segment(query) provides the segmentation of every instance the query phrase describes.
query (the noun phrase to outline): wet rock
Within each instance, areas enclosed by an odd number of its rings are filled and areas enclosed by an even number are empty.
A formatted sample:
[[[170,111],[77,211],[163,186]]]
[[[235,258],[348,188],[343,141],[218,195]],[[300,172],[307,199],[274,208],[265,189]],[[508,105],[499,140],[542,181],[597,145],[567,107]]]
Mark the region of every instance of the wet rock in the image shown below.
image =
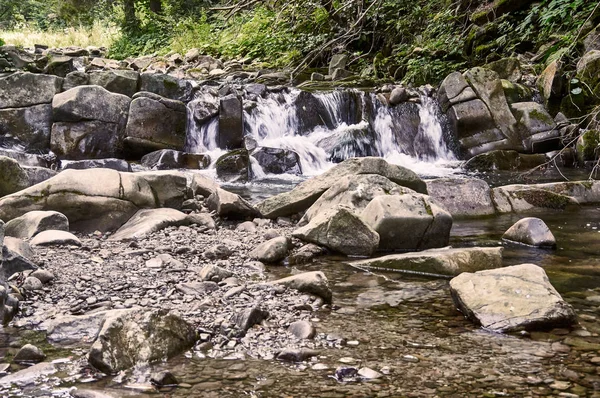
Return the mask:
[[[219,125],[218,144],[221,149],[232,149],[241,148],[243,145],[244,125],[242,99],[235,95],[230,95],[220,99],[219,112]]]
[[[155,373],[151,375],[150,380],[151,383],[156,386],[159,387],[178,385],[179,383],[178,379],[169,371],[163,371],[161,372]]]
[[[180,168],[184,168],[184,152],[168,149],[162,149],[157,151],[151,152],[143,156],[141,160],[141,164],[146,167],[155,170],[167,170]]]
[[[322,174],[299,184],[292,190],[269,198],[258,204],[257,208],[265,218],[276,218],[280,216],[290,216],[307,209],[326,191],[341,178],[349,175],[370,174],[377,174],[385,177],[397,184],[422,193],[427,193],[425,183],[413,172],[400,166],[388,164],[383,158],[371,157],[349,159],[339,164]]]
[[[474,272],[489,269],[493,269],[502,267],[502,247],[491,248],[477,247],[475,248],[451,248],[433,249],[410,253],[394,254],[365,260],[355,261],[352,264],[359,267],[369,268],[371,267],[404,270],[415,272],[421,272],[434,274],[455,276],[465,272]]]
[[[31,344],[26,344],[14,355],[13,361],[18,363],[22,362],[29,363],[38,363],[44,360],[46,356],[41,349]]]
[[[126,161],[121,159],[111,158],[104,159],[89,159],[76,161],[62,162],[62,170],[70,169],[74,169],[79,170],[95,168],[105,168],[122,172],[131,172],[131,168],[130,164]]]
[[[29,276],[24,281],[22,286],[23,290],[30,291],[35,291],[40,290],[44,287],[42,283],[39,279],[35,277]]]
[[[517,171],[518,170],[530,170],[547,162],[546,156],[543,154],[522,154],[515,151],[499,150],[495,150],[474,156],[466,162],[464,167],[468,170],[488,171],[499,170]]]
[[[32,238],[42,231],[51,230],[69,231],[69,223],[66,216],[56,211],[31,211],[6,223],[6,235],[18,238]]]
[[[433,200],[439,204],[454,217],[470,217],[492,215],[496,212],[494,205],[491,198],[491,190],[489,186],[485,181],[475,178],[440,178],[426,181],[429,195]]]
[[[361,217],[379,236],[379,249],[386,250],[421,250],[446,246],[449,241],[450,230],[452,226],[452,216],[426,195],[416,194],[407,194],[398,196],[392,195],[375,197],[362,212]]]
[[[88,170],[65,170],[49,180],[10,196],[0,199],[0,219],[10,220],[33,210],[52,210],[57,211],[67,216],[71,229],[86,232],[105,231],[120,227],[140,208],[152,208],[156,206],[154,195],[150,186],[145,180],[133,173],[120,173],[114,170],[100,169]]]
[[[295,152],[290,150],[278,148],[259,147],[251,153],[251,157],[255,158],[265,173],[274,174],[290,174],[301,175],[302,171],[300,163],[300,156]]]
[[[46,230],[37,234],[30,242],[31,246],[57,246],[64,245],[81,246],[81,241],[74,235],[68,232],[60,230]]]
[[[322,298],[326,303],[330,303],[332,299],[332,293],[329,287],[327,278],[326,278],[325,274],[320,271],[315,271],[313,272],[306,272],[270,282],[271,285],[279,285],[291,289],[298,290],[299,292],[311,294]]]
[[[576,315],[572,307],[566,303],[550,283],[543,269],[533,264],[522,264],[494,270],[489,270],[472,273],[463,273],[450,281],[450,287],[453,299],[457,307],[470,319],[481,324],[485,328],[493,331],[504,332],[526,329],[547,328],[573,324],[576,320]]]
[[[23,147],[27,150],[44,151],[48,150],[52,124],[52,108],[50,104],[42,104],[21,108],[12,108],[0,109],[0,138],[6,138],[8,143],[13,142]]]
[[[8,195],[23,190],[29,186],[29,181],[28,176],[24,169],[19,164],[16,160],[4,156],[0,156],[0,197]]]
[[[326,191],[319,198],[306,212],[298,224],[301,226],[305,225],[317,215],[340,204],[349,207],[357,215],[361,213],[373,199],[378,196],[395,195],[401,195],[414,192],[413,190],[400,186],[383,176],[375,174],[366,174],[362,175],[350,175],[341,178],[337,181]]]
[[[232,276],[233,273],[225,269],[215,265],[210,264],[203,267],[198,276],[201,280],[206,281],[220,282],[221,281]]]
[[[269,313],[258,306],[254,306],[254,307],[246,309],[233,315],[232,320],[236,325],[239,329],[245,332],[253,326],[261,323],[261,322],[269,317]]]
[[[314,326],[310,322],[306,321],[296,321],[291,324],[288,328],[288,332],[289,332],[299,339],[310,339],[314,338],[316,334],[316,330]]]
[[[289,249],[289,242],[288,238],[284,237],[277,237],[261,244],[254,249],[249,255],[252,258],[260,261],[266,263],[275,263],[283,260],[286,256]]]
[[[407,91],[404,87],[395,87],[391,92],[389,101],[391,105],[397,105],[408,100],[409,99],[409,95]]]
[[[218,158],[216,164],[216,171],[219,179],[229,182],[246,182],[252,178],[252,175],[250,169],[250,160],[248,152],[246,149],[238,149],[227,153]]]
[[[132,367],[141,362],[146,362],[150,363],[172,357],[192,347],[196,339],[196,335],[193,327],[179,317],[164,310],[156,311],[136,311],[112,317],[106,319],[89,353],[88,360],[91,365],[107,374],[111,374]]]
[[[303,348],[286,348],[278,354],[276,358],[281,361],[288,362],[302,362],[320,354],[316,351],[311,349]]]
[[[218,216],[236,219],[253,218],[261,214],[249,203],[238,195],[219,188],[209,196],[206,202],[207,208],[211,211],[215,211]]]
[[[129,109],[129,116],[125,132],[126,153],[133,158],[161,149],[172,149],[182,151],[185,144],[186,130],[186,108],[183,102],[165,98],[155,94],[144,92],[136,93]]]
[[[115,396],[97,391],[93,390],[77,389],[73,389],[70,393],[73,398],[115,398]]]
[[[178,226],[186,224],[188,219],[186,214],[174,209],[162,208],[157,209],[148,209],[140,210],[108,239],[113,240],[129,240],[142,238],[150,234],[161,230],[170,226]]]
[[[296,265],[305,264],[310,262],[317,257],[327,254],[327,249],[311,243],[310,243],[303,246],[297,251],[289,256],[287,260],[290,265]]]
[[[533,217],[528,217],[520,220],[508,229],[502,237],[502,239],[538,247],[556,247],[556,241],[554,236],[543,220]]]
[[[336,370],[333,376],[333,378],[337,380],[339,382],[346,382],[355,381],[358,373],[358,369],[354,367],[343,366],[339,366]]]
[[[346,255],[369,256],[377,249],[380,239],[378,233],[374,230],[358,216],[353,213],[351,208],[341,205],[336,206],[318,214],[306,225],[294,231],[293,236],[302,240],[324,246],[332,250]]]

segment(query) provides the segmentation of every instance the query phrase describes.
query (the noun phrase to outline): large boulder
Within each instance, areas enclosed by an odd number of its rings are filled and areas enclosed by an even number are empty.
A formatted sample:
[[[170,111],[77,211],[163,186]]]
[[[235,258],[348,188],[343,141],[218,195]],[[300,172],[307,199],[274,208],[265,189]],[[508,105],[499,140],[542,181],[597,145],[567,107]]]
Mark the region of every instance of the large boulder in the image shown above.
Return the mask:
[[[440,178],[427,181],[427,189],[430,197],[438,203],[454,217],[470,217],[491,215],[495,214],[495,208],[491,198],[491,190],[489,186],[485,181],[475,178],[451,178]]]
[[[452,216],[435,202],[431,200],[428,195],[416,194],[377,196],[369,203],[361,214],[361,218],[379,235],[379,250],[421,250],[446,246],[449,242],[450,230],[452,226]]]
[[[219,127],[218,144],[221,149],[232,149],[241,148],[243,145],[244,125],[242,100],[240,96],[230,95],[220,99],[219,114]]]
[[[188,198],[187,185],[187,175],[182,172],[176,171],[149,171],[135,173],[135,176],[142,178],[149,184],[156,201],[158,207],[167,207],[177,209],[181,209],[183,202]]]
[[[550,283],[546,274],[542,268],[533,264],[522,264],[493,270],[489,270],[472,273],[463,273],[450,281],[450,288],[453,299],[457,307],[470,319],[480,324],[483,328],[498,332],[507,332],[525,329],[548,328],[570,325],[576,322],[576,314],[572,307],[566,303]]]
[[[140,92],[134,95],[129,111],[129,116],[125,133],[125,142],[129,156],[134,157],[140,157],[155,150],[166,149],[182,150],[185,144],[186,134],[186,124],[187,120],[185,103],[169,99],[147,92]]]
[[[508,229],[502,237],[502,239],[532,246],[541,247],[556,247],[556,241],[554,236],[543,220],[533,217],[528,217],[520,220]]]
[[[16,73],[0,78],[0,137],[10,137],[29,150],[45,150],[49,149],[52,121],[52,110],[51,103],[54,96],[61,91],[62,79],[55,76],[27,73]]]
[[[166,98],[183,102],[189,102],[193,96],[193,87],[191,81],[176,78],[167,74],[144,73],[140,74],[140,91],[150,92]]]
[[[126,122],[131,99],[124,95],[112,93],[99,86],[79,86],[54,96],[52,102],[54,121],[71,122],[75,122],[92,120],[96,120],[107,123],[122,125]]]
[[[295,151],[279,148],[259,147],[251,153],[251,157],[255,158],[265,173],[274,174],[292,174],[301,175],[302,171],[300,163],[300,157]]]
[[[113,230],[119,227],[141,208],[152,208],[157,206],[153,192],[146,179],[131,173],[120,173],[114,170],[102,169],[91,169],[89,170],[65,170],[54,177],[39,184],[0,199],[0,219],[11,220],[33,210],[52,210],[57,211],[68,217],[71,229],[86,232],[92,232],[96,230],[105,231]]]
[[[246,149],[238,149],[227,153],[219,157],[216,162],[216,172],[219,179],[229,182],[248,182],[252,177],[249,154]]]
[[[118,314],[105,320],[96,340],[89,351],[88,359],[90,364],[106,374],[113,374],[121,370],[127,369],[141,363],[151,363],[175,356],[192,347],[196,340],[196,334],[193,327],[178,316],[162,310],[156,311],[138,311]]]
[[[293,236],[304,241],[324,246],[332,250],[346,255],[363,256],[369,256],[377,249],[380,239],[378,233],[374,230],[358,216],[349,207],[342,205],[337,205],[322,212],[313,217],[308,224],[295,230]]]
[[[21,167],[17,161],[11,158],[3,156],[0,156],[0,197],[4,196],[23,190],[29,186],[29,179],[25,170]]]
[[[236,194],[227,191],[217,187],[208,197],[206,201],[206,205],[209,210],[214,212],[221,217],[225,217],[233,219],[241,219],[252,218],[260,216],[260,212],[243,198]],[[209,185],[208,189],[213,189]]]
[[[415,193],[415,191],[401,186],[378,174],[363,174],[359,175],[349,175],[341,178],[336,182],[324,193],[320,197],[306,212],[299,223],[300,226],[308,223],[312,218],[326,210],[341,204],[350,207],[355,214],[360,214],[375,197],[387,195],[402,195],[408,193]]]
[[[326,172],[299,184],[291,191],[274,196],[263,201],[256,206],[265,218],[273,218],[292,215],[307,209],[315,203],[319,197],[341,178],[349,175],[376,174],[383,176],[395,183],[421,193],[427,193],[426,184],[419,178],[417,174],[403,167],[387,163],[383,158],[373,157],[351,158],[335,166]]]
[[[489,269],[493,269],[502,267],[502,247],[489,248],[475,247],[473,248],[450,248],[432,249],[416,252],[397,254],[393,254],[366,260],[353,261],[351,264],[360,269],[375,270],[393,269],[415,273],[425,273],[443,275],[457,276],[464,272],[474,272]]]
[[[109,91],[125,95],[129,97],[133,97],[137,90],[139,77],[139,73],[131,70],[109,70],[107,71],[94,71],[89,74],[89,84],[101,86]]]
[[[32,211],[13,219],[6,224],[6,236],[8,236],[25,239],[31,238],[43,231],[50,230],[54,230],[69,231],[69,223],[66,216],[56,211]]]
[[[187,215],[177,210],[168,208],[161,208],[157,209],[146,209],[140,210],[129,220],[110,237],[110,240],[128,240],[144,238],[150,234],[161,230],[170,226],[180,226],[188,223]]]

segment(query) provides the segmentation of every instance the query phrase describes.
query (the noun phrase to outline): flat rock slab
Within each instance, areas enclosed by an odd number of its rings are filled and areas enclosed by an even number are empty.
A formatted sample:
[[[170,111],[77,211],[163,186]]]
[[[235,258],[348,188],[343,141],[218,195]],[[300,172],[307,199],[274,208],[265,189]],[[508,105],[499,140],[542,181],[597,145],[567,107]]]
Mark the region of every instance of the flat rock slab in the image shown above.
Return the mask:
[[[178,226],[188,223],[187,215],[177,210],[168,208],[160,208],[158,209],[148,209],[140,210],[128,221],[111,236],[109,240],[129,240],[138,238],[142,238],[152,233],[170,226]]]
[[[520,220],[508,229],[501,239],[538,247],[549,247],[551,248],[556,246],[556,241],[554,236],[543,220],[533,217],[528,217]]]
[[[452,276],[458,275],[464,272],[474,272],[478,271],[498,268],[502,268],[502,252],[503,248],[499,247],[489,248],[484,248],[477,247],[473,248],[450,248],[432,249],[419,252],[414,252],[388,255],[376,258],[351,262],[350,264],[354,266],[367,268],[383,268]]]
[[[489,270],[472,273],[463,273],[450,281],[450,289],[455,304],[468,318],[480,324],[483,328],[498,332],[507,332],[525,329],[548,328],[570,325],[576,322],[576,314],[572,307],[566,303],[550,283],[544,269],[534,264],[523,264],[494,270]]]

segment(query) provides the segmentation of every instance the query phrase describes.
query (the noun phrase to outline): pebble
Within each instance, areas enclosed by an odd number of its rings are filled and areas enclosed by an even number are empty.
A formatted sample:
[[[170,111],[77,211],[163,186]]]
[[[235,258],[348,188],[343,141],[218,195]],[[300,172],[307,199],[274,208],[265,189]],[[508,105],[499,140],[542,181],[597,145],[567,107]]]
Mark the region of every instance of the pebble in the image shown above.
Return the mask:
[[[347,364],[351,365],[357,363],[357,361],[355,358],[349,357],[343,357],[338,360],[341,363]]]
[[[568,389],[571,387],[571,383],[564,381],[555,381],[548,386],[552,389],[563,391]]]
[[[318,363],[311,367],[312,370],[320,371],[329,369],[329,368],[326,364]]]

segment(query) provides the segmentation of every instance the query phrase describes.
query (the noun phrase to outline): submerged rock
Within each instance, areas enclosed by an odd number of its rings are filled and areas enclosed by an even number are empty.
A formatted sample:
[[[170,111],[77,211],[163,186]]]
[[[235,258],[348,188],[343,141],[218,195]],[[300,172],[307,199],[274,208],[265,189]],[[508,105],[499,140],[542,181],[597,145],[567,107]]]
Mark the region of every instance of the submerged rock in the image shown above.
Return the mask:
[[[524,329],[549,328],[560,326],[570,325],[576,322],[576,314],[572,307],[566,303],[550,283],[544,270],[539,266],[532,264],[523,264],[494,270],[489,270],[472,273],[463,273],[450,281],[450,289],[455,304],[468,318],[481,324],[484,328],[499,332],[506,332]]]
[[[556,247],[556,241],[554,236],[543,220],[533,217],[528,217],[520,220],[508,229],[502,237],[503,240],[506,240],[521,243],[532,246],[543,247]]]
[[[489,248],[477,247],[475,248],[451,248],[433,249],[417,252],[397,254],[393,254],[376,258],[351,262],[351,264],[358,267],[371,268],[382,268],[404,270],[411,272],[420,272],[444,275],[456,276],[464,272],[473,272],[490,269],[500,268],[503,266],[502,261],[502,247]]]
[[[193,327],[178,316],[163,310],[155,311],[135,311],[117,315],[106,319],[89,353],[88,359],[91,365],[107,374],[111,374],[134,366],[139,363],[146,362],[150,363],[177,355],[193,346],[196,340],[196,334]]]
[[[324,246],[332,250],[346,255],[367,256],[371,255],[378,247],[380,239],[378,233],[374,230],[358,216],[353,213],[351,208],[341,205],[336,206],[318,214],[306,225],[294,231],[293,236],[305,241]]]

